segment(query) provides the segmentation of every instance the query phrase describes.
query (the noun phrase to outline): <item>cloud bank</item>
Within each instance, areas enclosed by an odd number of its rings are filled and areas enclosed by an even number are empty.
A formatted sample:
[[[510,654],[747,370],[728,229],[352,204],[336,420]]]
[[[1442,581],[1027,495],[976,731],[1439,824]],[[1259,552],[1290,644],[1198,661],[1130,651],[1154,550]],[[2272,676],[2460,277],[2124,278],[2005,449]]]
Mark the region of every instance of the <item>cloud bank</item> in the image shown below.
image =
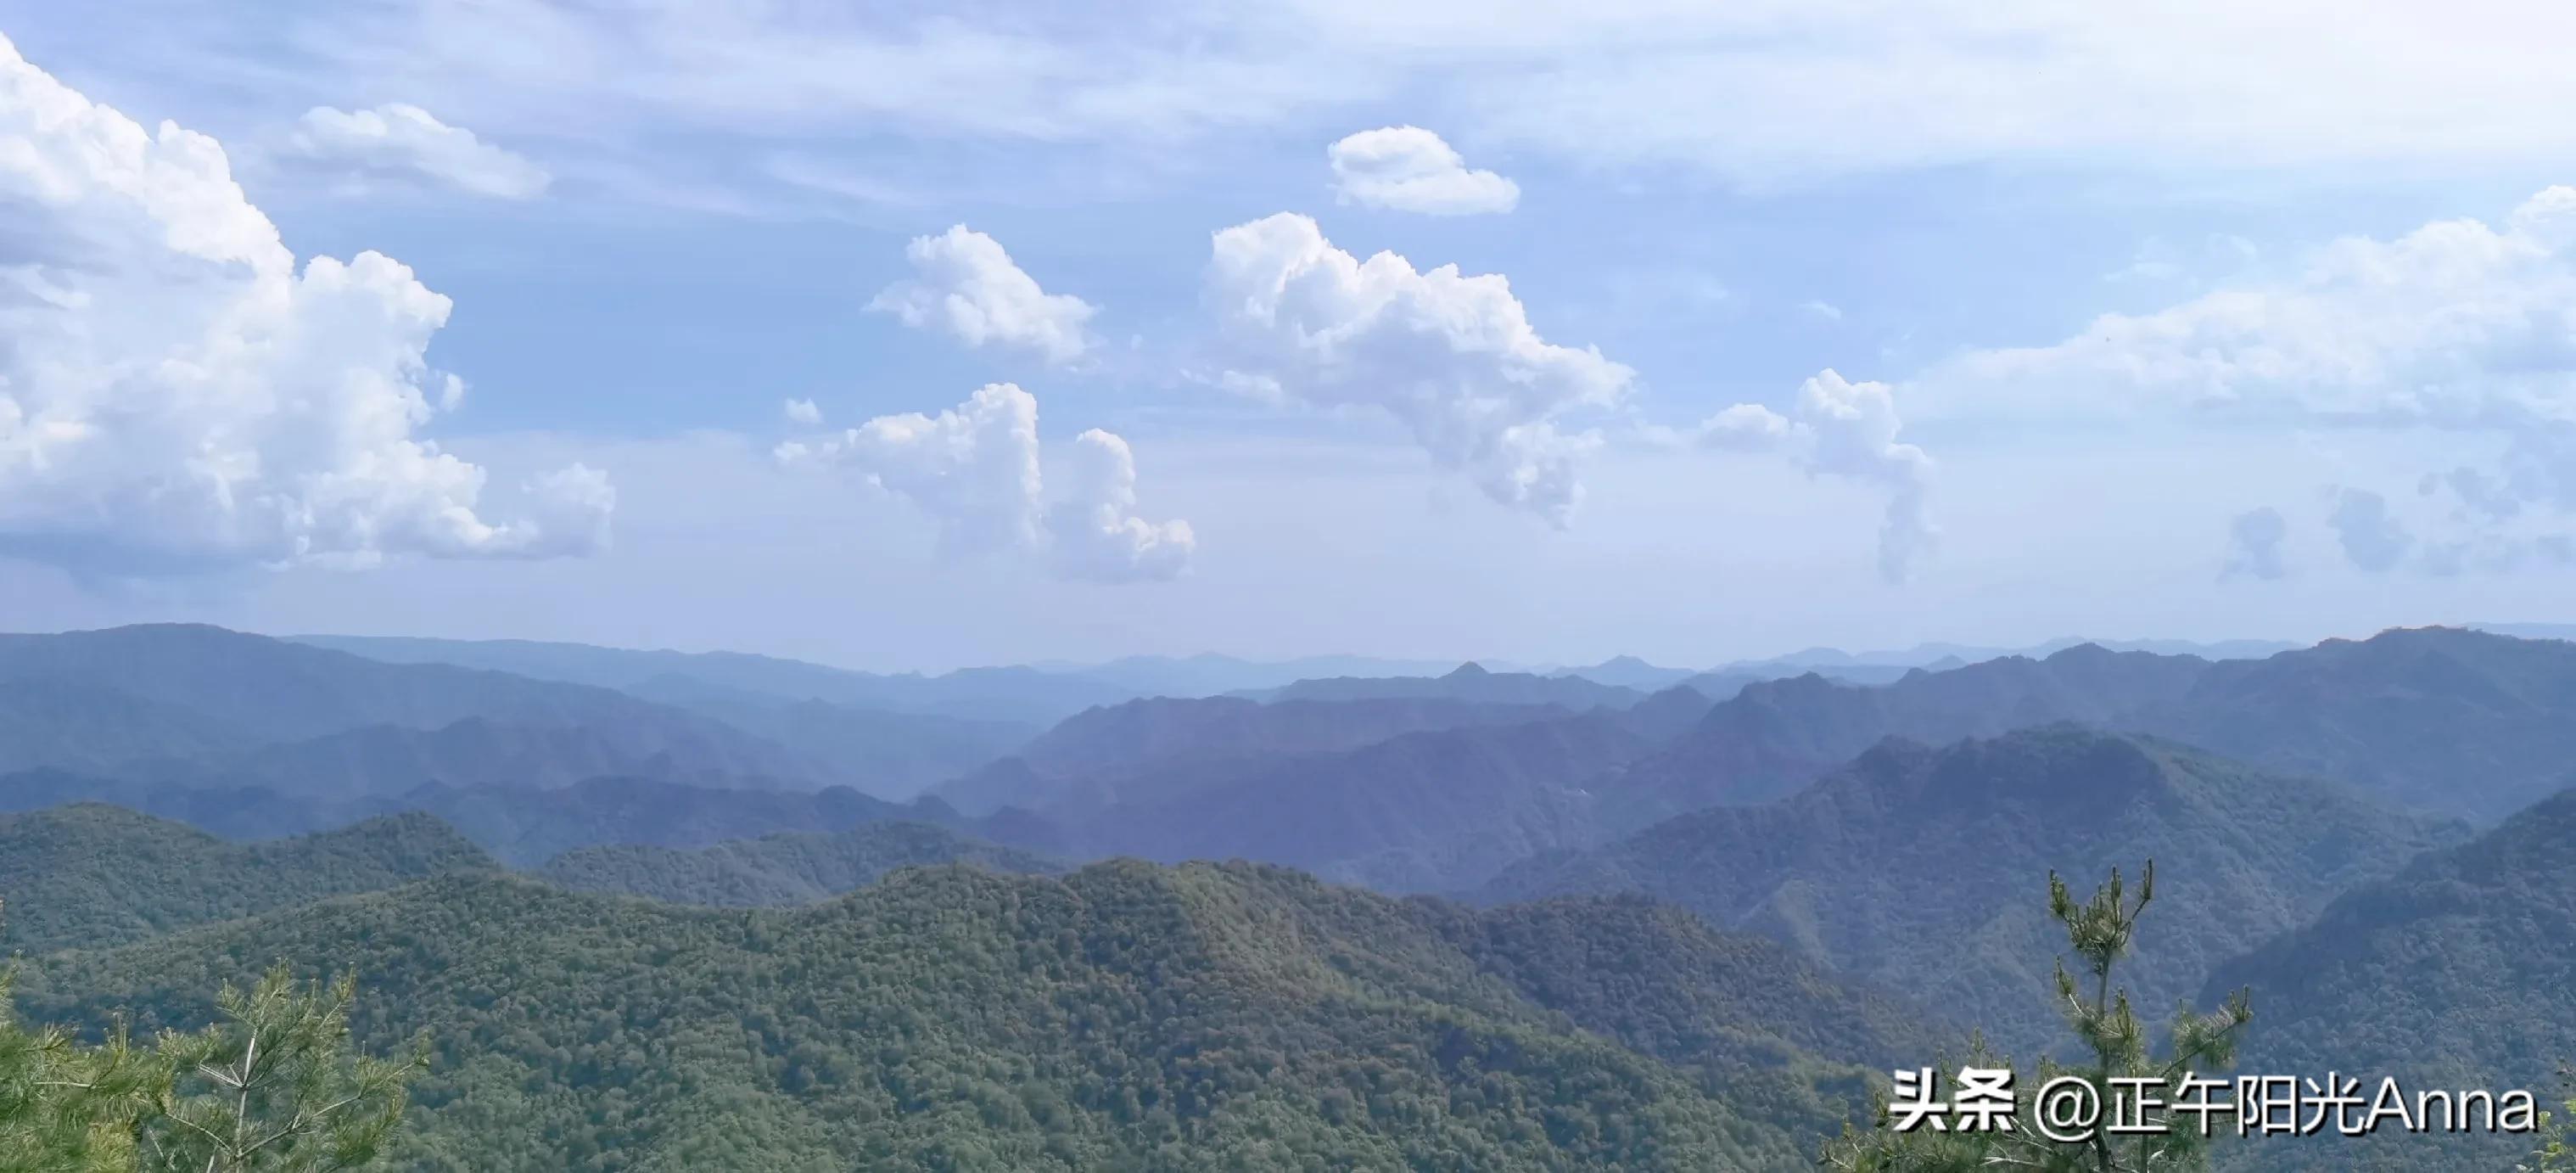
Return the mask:
[[[0,551],[99,576],[141,576],[251,564],[373,565],[391,556],[539,557],[588,553],[604,544],[616,496],[603,474],[577,465],[519,486],[520,507],[502,520],[481,511],[485,474],[415,432],[461,399],[463,383],[426,367],[425,350],[451,308],[400,263],[374,252],[297,263],[268,218],[246,200],[217,141],[166,122],[154,132],[62,85],[0,39]]]

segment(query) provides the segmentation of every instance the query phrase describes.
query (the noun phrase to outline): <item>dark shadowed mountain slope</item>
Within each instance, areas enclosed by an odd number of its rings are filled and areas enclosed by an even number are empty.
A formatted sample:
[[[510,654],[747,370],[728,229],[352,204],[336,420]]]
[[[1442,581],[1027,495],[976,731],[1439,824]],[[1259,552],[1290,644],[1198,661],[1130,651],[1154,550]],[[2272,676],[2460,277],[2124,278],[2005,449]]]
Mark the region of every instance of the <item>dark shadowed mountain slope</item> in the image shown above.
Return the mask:
[[[1596,837],[1587,782],[1652,747],[1623,712],[1598,710],[1576,716],[1514,725],[1467,727],[1408,734],[1344,753],[1295,755],[1184,765],[1121,780],[1116,801],[1086,811],[1057,808],[1069,842],[1083,855],[1133,855],[1166,861],[1241,858],[1307,868],[1331,878],[1396,891],[1439,891],[1471,886],[1503,864],[1532,852],[1592,842]]]
[[[1596,936],[1619,920],[1585,911],[1484,913],[1333,888],[1300,874],[1248,865],[1161,868],[1124,861],[1049,880],[963,868],[908,869],[832,902],[794,910],[702,910],[577,894],[511,878],[448,878],[107,952],[57,956],[24,976],[21,1005],[32,1019],[98,1021],[127,1008],[143,1030],[204,1021],[211,989],[281,956],[307,971],[353,967],[367,984],[355,1027],[376,1048],[426,1029],[441,1054],[415,1091],[400,1164],[424,1170],[983,1168],[1018,1170],[1268,1168],[1798,1170],[1845,1112],[1859,1072],[1795,1056],[1792,1035],[1833,1043],[1876,1061],[1921,1050],[1902,1021],[1775,959],[1670,925],[1659,939],[1699,950],[1679,958]],[[1688,1069],[1636,1052],[1611,1035],[1687,1051]],[[1808,1027],[1806,1021],[1850,1017],[1860,1026]]]
[[[1001,872],[1028,874],[1060,874],[1067,865],[1043,856],[981,842],[932,825],[908,822],[877,822],[832,834],[788,833],[724,842],[693,850],[631,845],[598,846],[566,852],[535,871],[540,878],[572,890],[636,895],[675,903],[735,907],[776,906],[810,903],[861,887],[899,868],[945,864],[968,864]]]
[[[2057,1041],[2061,1031],[2047,1000],[2049,964],[2062,944],[2047,919],[2045,877],[2052,869],[2078,881],[2152,857],[2159,863],[2159,912],[2141,930],[2138,966],[2126,975],[2147,1006],[2164,1006],[2197,990],[2212,966],[2265,938],[2305,922],[2342,890],[2390,874],[2416,852],[2463,838],[2466,828],[2394,813],[2332,783],[2275,775],[2167,743],[2058,725],[1937,748],[1890,740],[1798,793],[1762,806],[1713,808],[1667,821],[1604,848],[1539,857],[1508,869],[1484,890],[1493,901],[1575,892],[1640,891],[1693,908],[1721,926],[1751,929],[1784,941],[1832,968],[1955,1008],[2012,1050]]]
[[[1565,715],[1561,708],[1477,703],[1436,699],[1258,702],[1238,696],[1189,699],[1151,698],[1092,709],[1065,720],[1022,747],[1016,755],[937,787],[935,793],[961,810],[980,813],[1009,805],[1044,811],[1071,797],[1094,804],[1116,789],[1116,779],[1165,767],[1179,768],[1231,758],[1351,750],[1406,733],[1474,725],[1496,725]]]
[[[1018,754],[1039,772],[1066,775],[1130,768],[1168,760],[1353,749],[1405,733],[1473,725],[1498,725],[1565,715],[1565,710],[1551,706],[1507,705],[1432,698],[1353,701],[1283,701],[1265,704],[1238,697],[1210,697],[1194,699],[1149,698],[1091,710],[1067,719],[1023,747]]]
[[[0,902],[5,902],[5,920],[0,920],[0,953],[109,946],[199,924],[246,916],[336,895],[385,889],[438,873],[496,868],[493,860],[438,820],[417,814],[384,818],[317,835],[252,844],[229,843],[183,825],[104,805],[79,805],[0,817]]]
[[[814,792],[719,790],[645,779],[601,777],[556,790],[536,791],[494,787],[463,788],[429,787],[392,801],[404,808],[433,813],[512,866],[532,866],[572,849],[622,844],[691,848],[789,831],[833,832],[885,821],[932,822],[973,832],[981,826],[932,801],[898,806],[841,786]]]
[[[1579,676],[1550,676],[1513,672],[1491,672],[1472,662],[1438,677],[1350,677],[1307,680],[1252,695],[1261,700],[1321,700],[1434,699],[1488,704],[1549,705],[1574,710],[1602,707],[1621,708],[1638,702],[1648,694],[1643,690],[1602,684]]]
[[[814,776],[836,779],[889,799],[906,799],[937,783],[968,773],[1018,749],[1043,728],[1037,724],[868,708],[812,699],[793,700],[709,685],[690,678],[665,676],[645,681],[626,690],[644,698],[710,716],[784,747]]]
[[[1746,685],[1670,745],[1601,785],[1606,817],[1613,825],[1636,828],[1670,815],[1724,803],[1761,802],[1787,793],[1890,735],[1938,743],[2064,720],[2116,727],[2139,708],[2185,694],[2209,664],[2196,659],[2110,652],[2086,644],[2037,661],[2013,656],[1940,672],[1914,670],[1893,684],[1869,688],[1810,675]]]
[[[2567,791],[2513,816],[2472,841],[2423,856],[2392,877],[2347,891],[2309,923],[2217,968],[2201,997],[2249,987],[2257,1013],[2241,1048],[2247,1070],[2365,1075],[2373,1091],[2380,1077],[2394,1074],[2406,1089],[2529,1089],[2550,1105],[2562,1099],[2555,1072],[2576,1059],[2576,791]],[[2452,1139],[2397,1135],[2359,1143],[2298,1147],[2271,1167],[2412,1169],[2503,1168],[2529,1148],[2528,1138]]]

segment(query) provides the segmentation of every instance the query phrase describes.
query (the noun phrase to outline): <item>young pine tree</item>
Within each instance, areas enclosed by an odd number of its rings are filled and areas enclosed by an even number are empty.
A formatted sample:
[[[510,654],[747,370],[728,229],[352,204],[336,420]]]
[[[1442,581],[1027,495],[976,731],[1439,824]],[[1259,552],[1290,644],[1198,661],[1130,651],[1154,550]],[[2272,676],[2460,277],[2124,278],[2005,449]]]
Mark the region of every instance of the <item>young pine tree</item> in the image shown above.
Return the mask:
[[[129,1173],[135,1166],[134,1130],[161,1072],[150,1055],[133,1051],[120,1028],[99,1047],[83,1047],[67,1031],[29,1028],[17,1021],[10,1007],[8,964],[0,961],[0,1173]]]
[[[351,1046],[347,1015],[355,994],[354,978],[306,987],[280,966],[247,991],[227,985],[218,1001],[223,1019],[199,1033],[163,1035],[159,1055],[173,1073],[141,1127],[142,1168],[160,1173],[320,1173],[376,1167],[402,1116],[408,1079],[426,1060],[426,1044],[418,1044],[404,1062],[390,1062],[359,1054]]]
[[[2009,1130],[1950,1131],[1893,1130],[1889,1101],[1881,1095],[1876,1129],[1850,1129],[1826,1147],[1821,1164],[1840,1173],[1967,1173],[2003,1169],[2074,1173],[2180,1173],[2209,1167],[2201,1120],[2181,1118],[2168,1106],[2143,1112],[2148,1131],[2116,1136],[2100,1130],[2084,1141],[2054,1141],[2033,1126],[2036,1095],[2053,1081],[2067,1076],[2090,1085],[2106,1121],[2121,1079],[2159,1080],[2157,1098],[2167,1100],[2187,1075],[2203,1076],[2232,1064],[2235,1038],[2252,1015],[2243,990],[2216,1012],[2201,1015],[2184,1006],[2177,1012],[2166,1057],[2156,1058],[2125,990],[2114,985],[2114,969],[2133,943],[2137,921],[2154,896],[2155,874],[2149,860],[2133,902],[2117,869],[2089,901],[2077,902],[2059,876],[2050,875],[2050,911],[2065,931],[2079,972],[2070,972],[2063,957],[2056,968],[2055,989],[2061,1011],[2082,1046],[2078,1063],[2063,1066],[2047,1059],[2015,1074],[2013,1122]],[[1973,1043],[1967,1066],[2004,1068],[2010,1066]]]

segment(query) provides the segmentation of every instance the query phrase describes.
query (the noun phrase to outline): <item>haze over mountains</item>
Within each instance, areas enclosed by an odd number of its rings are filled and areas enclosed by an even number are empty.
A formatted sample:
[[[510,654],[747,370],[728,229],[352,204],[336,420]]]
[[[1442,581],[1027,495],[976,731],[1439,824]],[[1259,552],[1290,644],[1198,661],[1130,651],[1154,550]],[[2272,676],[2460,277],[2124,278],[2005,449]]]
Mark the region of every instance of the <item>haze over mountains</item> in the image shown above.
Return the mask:
[[[1576,670],[1310,661],[1331,674],[1282,682],[1221,658],[884,677],[758,657],[419,640],[293,640],[178,625],[0,638],[0,946],[26,955],[25,1009],[87,1020],[124,1006],[146,1023],[196,1020],[215,985],[280,957],[315,970],[353,964],[377,998],[358,1025],[378,1045],[428,1026],[442,1050],[407,1167],[433,1169],[769,1168],[882,1160],[900,1167],[1163,1167],[1280,1152],[1371,1167],[1477,1154],[1497,1167],[1795,1169],[1866,1101],[1870,1075],[1952,1054],[1971,1026],[2018,1055],[2063,1045],[2049,1002],[2048,873],[2082,886],[2155,858],[2161,894],[2124,980],[2148,1008],[2253,986],[2259,1016],[2246,1048],[2266,1064],[2403,1067],[2428,1079],[2542,1085],[2576,1038],[2503,1024],[2508,1007],[2558,1017],[2570,981],[2564,789],[2576,781],[2576,642],[2435,627],[2226,658],[2079,643],[2028,656],[1958,648],[1691,672],[1627,658]],[[2256,1167],[2336,1167],[2344,1149],[2289,1144],[2229,1158]],[[2371,1156],[2422,1170],[2506,1151],[2493,1140]]]

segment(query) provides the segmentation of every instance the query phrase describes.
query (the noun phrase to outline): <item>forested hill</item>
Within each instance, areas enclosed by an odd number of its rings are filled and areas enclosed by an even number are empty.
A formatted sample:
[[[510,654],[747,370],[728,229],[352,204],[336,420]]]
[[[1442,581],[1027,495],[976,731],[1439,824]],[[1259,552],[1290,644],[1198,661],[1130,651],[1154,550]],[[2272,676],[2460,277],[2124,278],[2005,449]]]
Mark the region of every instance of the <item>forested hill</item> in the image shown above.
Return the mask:
[[[1164,867],[1128,862],[1096,865],[1059,880],[956,867],[913,869],[829,903],[795,910],[714,911],[571,893],[522,879],[463,874],[106,951],[56,955],[30,966],[20,996],[31,1018],[99,1022],[129,1007],[143,1029],[206,1019],[214,989],[281,956],[310,969],[353,966],[368,987],[357,1025],[375,1047],[428,1028],[439,1051],[407,1127],[405,1167],[430,1170],[794,1169],[910,1167],[968,1170],[1307,1168],[1805,1169],[1817,1138],[1853,1109],[1860,1074],[1806,1057],[1801,1042],[1876,1068],[1934,1045],[1906,1011],[1828,979],[1782,953],[1624,902],[1477,912],[1438,902],[1393,900],[1259,865]]]
[[[832,834],[789,833],[725,842],[694,850],[628,845],[590,847],[566,853],[549,861],[535,873],[550,882],[576,891],[627,893],[675,903],[741,907],[805,904],[855,889],[902,867],[959,863],[1012,873],[1058,874],[1067,866],[1044,856],[973,840],[934,825],[883,821]]]
[[[2464,839],[2467,828],[2392,812],[2329,782],[2275,775],[2166,743],[2058,725],[1937,748],[1890,740],[1797,795],[1764,806],[1715,808],[1668,821],[1602,849],[1541,856],[1505,871],[1483,894],[1497,902],[1573,892],[1638,890],[1690,907],[1718,924],[1764,932],[1839,970],[1908,990],[1933,1005],[1959,1007],[2007,1049],[2041,1046],[2062,1036],[2049,1000],[2049,966],[2062,948],[2046,918],[2046,876],[2095,877],[2112,861],[2158,860],[2163,877],[2160,915],[2141,929],[2139,962],[2125,972],[2144,1005],[2162,1007],[2197,991],[2209,968],[2274,934],[2300,926],[2346,887],[2390,874],[2418,851]]]
[[[2422,857],[2395,876],[2345,893],[2311,924],[2216,970],[2205,996],[2249,986],[2260,1010],[2243,1046],[2247,1064],[2268,1071],[2379,1076],[2396,1075],[2407,1089],[2529,1089],[2547,1105],[2564,1098],[2557,1072],[2576,1058],[2576,789],[2544,801],[2470,842]],[[2402,1169],[2503,1168],[2528,1147],[2511,1138],[2441,1143],[2425,1137],[2391,1137],[2369,1144],[2287,1150],[2278,1164],[2313,1169]]]
[[[254,844],[231,844],[185,826],[105,805],[76,805],[31,813],[0,816],[0,895],[8,914],[0,924],[0,957],[13,949],[34,953],[63,948],[100,948],[193,925],[262,913],[336,895],[385,889],[440,873],[497,869],[491,858],[437,819],[416,813],[376,819],[324,834]]]

